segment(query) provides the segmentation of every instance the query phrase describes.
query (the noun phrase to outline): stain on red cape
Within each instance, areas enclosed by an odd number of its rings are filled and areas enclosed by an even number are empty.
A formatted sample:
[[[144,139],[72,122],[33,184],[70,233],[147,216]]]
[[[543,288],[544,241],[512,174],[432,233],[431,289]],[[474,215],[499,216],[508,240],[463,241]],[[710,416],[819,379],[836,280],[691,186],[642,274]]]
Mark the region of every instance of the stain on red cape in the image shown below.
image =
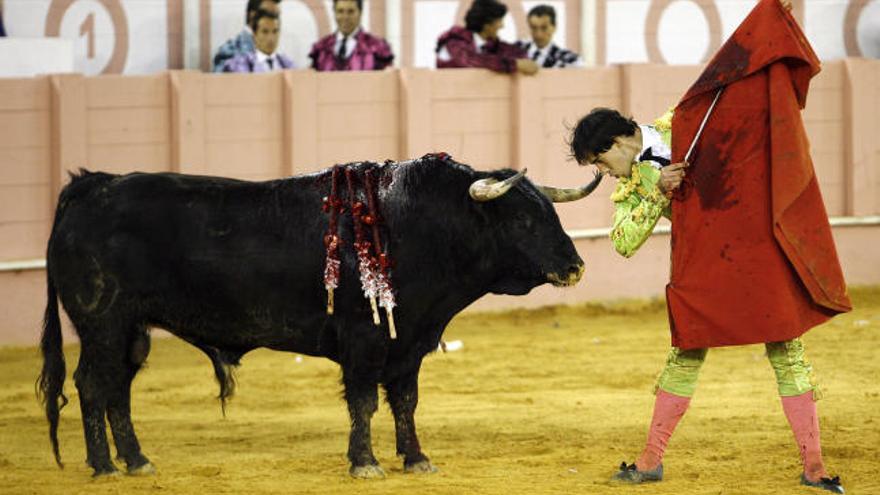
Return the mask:
[[[819,61],[793,17],[780,6],[778,0],[761,0],[720,50],[677,106],[673,120],[673,162],[682,161],[719,87],[724,89],[690,160],[692,166],[672,205],[672,270],[667,296],[673,345],[685,349],[782,341],[795,338],[836,314],[852,309],[809,152],[809,144],[800,114],[806,100],[810,79],[820,71]]]

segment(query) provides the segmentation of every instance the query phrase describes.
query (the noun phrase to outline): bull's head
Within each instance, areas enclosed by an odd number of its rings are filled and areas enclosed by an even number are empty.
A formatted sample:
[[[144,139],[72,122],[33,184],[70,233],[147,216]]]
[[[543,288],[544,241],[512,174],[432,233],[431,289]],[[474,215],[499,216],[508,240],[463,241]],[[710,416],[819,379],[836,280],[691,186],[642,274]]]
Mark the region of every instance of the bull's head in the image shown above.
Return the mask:
[[[590,184],[578,189],[560,189],[541,186],[524,179],[526,169],[502,179],[492,177],[475,180],[468,189],[471,198],[490,207],[493,220],[492,230],[505,259],[506,272],[493,286],[492,292],[510,294],[525,294],[535,286],[548,282],[556,286],[571,286],[579,281],[584,271],[584,263],[578,255],[571,240],[562,228],[557,215],[550,202],[572,201],[587,196],[599,183],[601,176],[597,176]]]

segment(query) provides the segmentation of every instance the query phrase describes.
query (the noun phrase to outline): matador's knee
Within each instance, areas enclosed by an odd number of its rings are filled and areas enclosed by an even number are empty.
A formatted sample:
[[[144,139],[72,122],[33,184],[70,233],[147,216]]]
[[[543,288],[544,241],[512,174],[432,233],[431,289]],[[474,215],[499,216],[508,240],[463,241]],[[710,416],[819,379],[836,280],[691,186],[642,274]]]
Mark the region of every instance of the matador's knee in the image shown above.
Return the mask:
[[[812,366],[806,358],[803,342],[798,338],[787,341],[767,343],[766,348],[768,358],[776,376],[779,395],[784,397],[801,395],[812,390],[815,401],[822,397],[816,383]]]
[[[658,376],[655,386],[655,393],[659,389],[678,396],[691,397],[695,390],[699,372],[707,354],[707,349],[700,349],[682,350],[673,346],[668,355],[665,367]]]

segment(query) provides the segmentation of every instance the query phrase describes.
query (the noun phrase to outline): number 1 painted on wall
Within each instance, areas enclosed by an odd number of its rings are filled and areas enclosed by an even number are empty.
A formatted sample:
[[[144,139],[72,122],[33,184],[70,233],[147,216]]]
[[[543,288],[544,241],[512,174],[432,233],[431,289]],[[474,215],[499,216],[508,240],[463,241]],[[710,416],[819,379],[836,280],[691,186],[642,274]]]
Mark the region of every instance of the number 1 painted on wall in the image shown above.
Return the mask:
[[[94,22],[95,16],[92,11],[86,18],[80,27],[80,36],[88,35],[88,44],[87,57],[91,59],[95,57],[95,45]]]

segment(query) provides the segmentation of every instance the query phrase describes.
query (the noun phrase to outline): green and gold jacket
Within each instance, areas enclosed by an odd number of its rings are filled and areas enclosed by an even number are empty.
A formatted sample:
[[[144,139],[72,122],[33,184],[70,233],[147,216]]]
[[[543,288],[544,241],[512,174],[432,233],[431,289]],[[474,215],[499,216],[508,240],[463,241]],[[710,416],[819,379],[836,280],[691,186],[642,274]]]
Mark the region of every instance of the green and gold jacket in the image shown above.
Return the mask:
[[[661,216],[671,218],[670,201],[659,188],[660,170],[654,167],[649,160],[633,164],[631,176],[619,179],[618,185],[611,196],[615,209],[613,225],[610,235],[616,251],[628,259],[640,248],[652,233]],[[654,122],[654,128],[660,132],[662,139],[667,146],[671,146],[671,127],[672,109]]]

